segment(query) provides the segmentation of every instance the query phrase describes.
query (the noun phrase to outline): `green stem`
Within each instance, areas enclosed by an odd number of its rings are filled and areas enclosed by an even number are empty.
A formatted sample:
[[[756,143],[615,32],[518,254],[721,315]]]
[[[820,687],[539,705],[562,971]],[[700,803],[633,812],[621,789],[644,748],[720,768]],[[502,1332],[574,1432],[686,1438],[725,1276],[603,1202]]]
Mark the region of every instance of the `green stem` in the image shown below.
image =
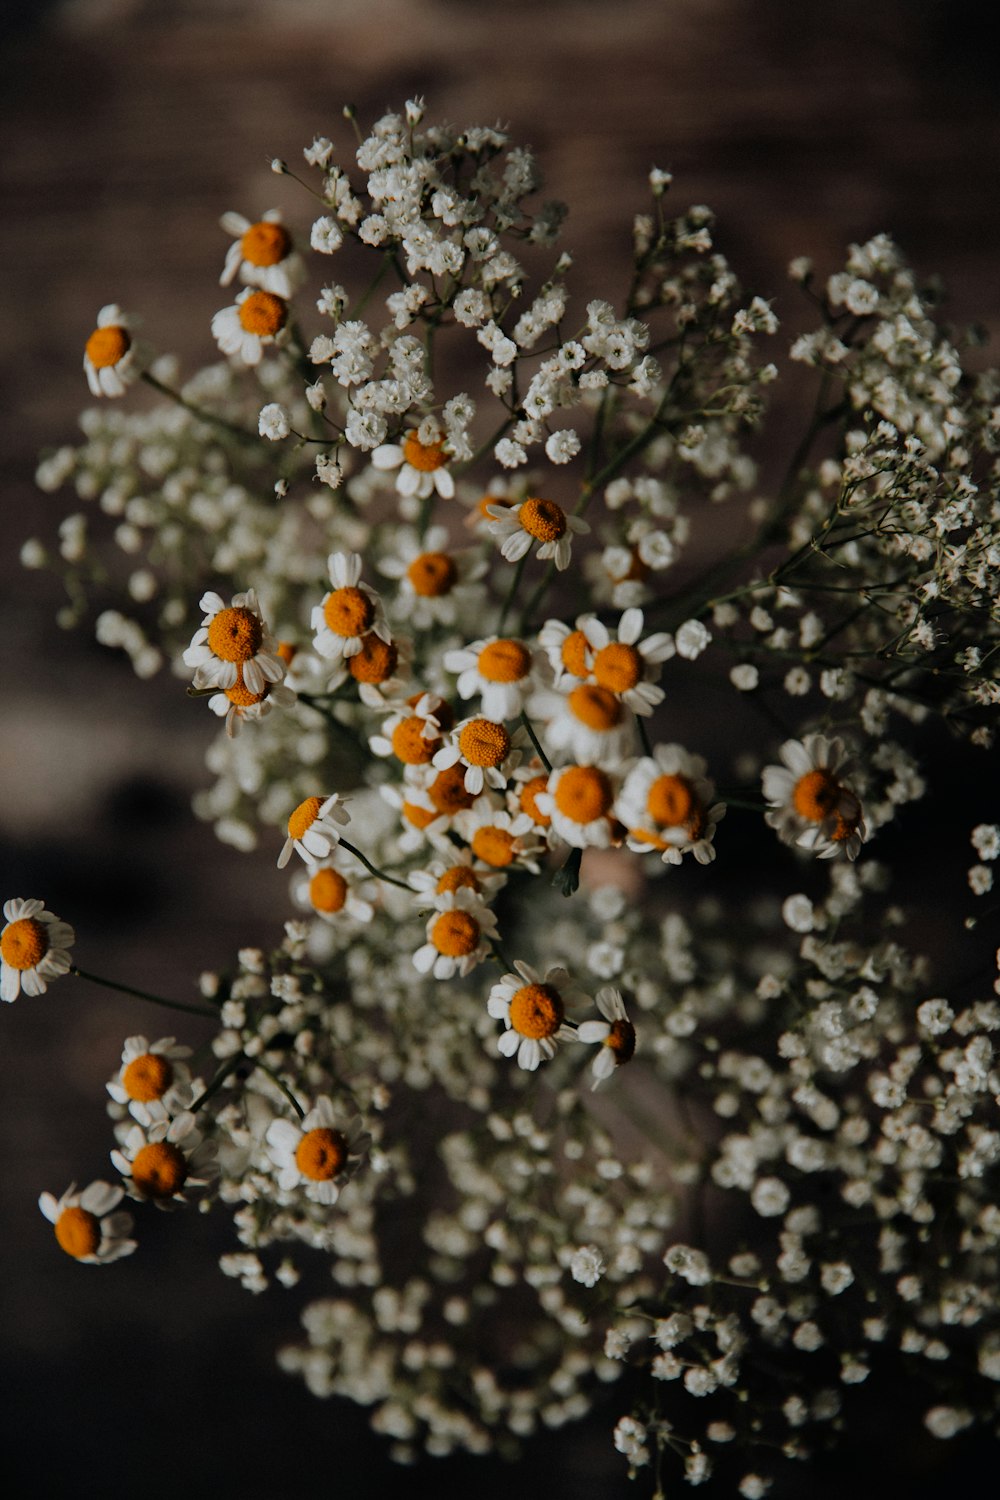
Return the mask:
[[[218,1019],[218,1013],[205,1007],[191,1005],[166,999],[160,996],[86,972],[72,965],[69,972],[78,977],[116,991],[178,1011]]]
[[[245,1062],[249,1061],[241,1051],[236,1057],[228,1059],[218,1071],[195,1102],[188,1107],[191,1113],[195,1113],[212,1097],[220,1090],[225,1080]]]
[[[528,553],[526,552],[517,562],[509,590],[502,606],[497,626],[497,634],[501,635],[505,625],[507,617],[513,605],[527,561]]]
[[[534,729],[525,712],[522,711],[520,718],[545,769],[550,774],[552,770],[552,767],[537,737]]]
[[[406,890],[412,894],[412,888],[405,882],[381,870],[371,863],[362,852],[342,837],[339,842],[340,846],[352,854],[367,868],[369,872],[377,878]]]
[[[162,382],[148,371],[144,371],[141,376],[142,380],[160,394],[179,405],[200,420],[219,427],[237,437],[256,444],[260,441],[258,435],[222,417],[200,408],[186,398],[179,392]]]
[[[288,1087],[275,1071],[258,1059],[249,1059],[255,1068],[267,1075],[275,1084],[293,1107],[300,1120],[304,1120],[306,1113]]]

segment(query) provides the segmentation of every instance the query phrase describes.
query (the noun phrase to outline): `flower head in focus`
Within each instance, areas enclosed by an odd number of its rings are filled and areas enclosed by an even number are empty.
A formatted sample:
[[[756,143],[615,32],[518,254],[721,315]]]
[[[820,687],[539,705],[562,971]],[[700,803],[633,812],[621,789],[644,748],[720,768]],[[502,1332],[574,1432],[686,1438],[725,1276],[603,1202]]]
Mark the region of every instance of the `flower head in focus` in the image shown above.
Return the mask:
[[[652,757],[642,757],[629,769],[616,803],[616,814],[628,830],[626,842],[629,848],[641,853],[656,849],[665,863],[680,864],[684,854],[691,853],[699,864],[709,864],[715,857],[714,832],[726,811],[724,802],[713,803],[714,785],[705,775],[706,763],[702,757],[690,754],[680,744],[658,745],[654,749]]]
[[[170,1208],[186,1201],[184,1194],[186,1189],[206,1186],[215,1172],[215,1144],[204,1140],[193,1113],[186,1111],[170,1119],[159,1119],[147,1128],[138,1123],[128,1132],[121,1147],[110,1152],[112,1163],[125,1179],[125,1190],[134,1198],[153,1201],[157,1207]]]
[[[542,560],[552,559],[557,570],[563,571],[569,566],[573,534],[587,534],[590,525],[578,517],[567,513],[553,500],[530,497],[513,506],[489,505],[487,511],[491,518],[489,530],[500,546],[501,555],[508,561],[520,561],[537,543],[537,556]]]
[[[766,820],[784,842],[808,849],[822,858],[844,857],[855,860],[867,833],[859,797],[842,778],[846,765],[846,751],[842,740],[811,733],[802,740],[788,740],[781,746],[780,753],[783,764],[766,766],[762,773],[763,794],[769,805]]]
[[[344,1125],[338,1125],[338,1116],[331,1100],[324,1096],[296,1123],[283,1117],[273,1120],[266,1130],[267,1152],[278,1174],[278,1186],[285,1192],[304,1190],[307,1197],[320,1204],[331,1206],[337,1201],[342,1187],[360,1164],[371,1138],[361,1127],[360,1117],[354,1117]]]
[[[43,1192],[38,1201],[42,1214],[53,1225],[57,1243],[64,1252],[84,1264],[107,1264],[133,1252],[137,1243],[128,1237],[133,1229],[133,1217],[127,1212],[116,1212],[124,1196],[123,1187],[96,1180],[80,1191],[73,1185],[57,1199],[51,1193]]]
[[[205,618],[183,654],[183,662],[194,669],[195,688],[216,687],[224,692],[240,683],[247,696],[263,695],[266,684],[281,683],[287,667],[267,632],[255,591],[250,590],[233,596],[228,607],[218,593],[206,592],[199,603]]]
[[[259,221],[251,222],[241,214],[231,211],[222,216],[221,227],[234,238],[227,252],[220,285],[228,285],[238,276],[245,285],[261,289],[285,300],[290,299],[305,280],[306,270],[301,257],[295,250],[291,235],[282,222],[280,210],[266,211]]]
[[[542,1061],[549,1061],[554,1055],[559,1041],[575,1037],[577,1029],[565,1020],[566,1006],[585,1000],[586,996],[573,984],[567,971],[560,966],[551,967],[543,974],[519,959],[514,965],[515,973],[508,973],[491,988],[487,1003],[489,1016],[504,1022],[505,1030],[498,1038],[497,1046],[502,1055],[516,1058],[519,1066],[528,1071],[535,1071]]]
[[[223,353],[250,367],[258,365],[263,357],[264,348],[285,339],[288,316],[288,307],[285,299],[275,293],[257,288],[248,287],[239,293],[234,304],[218,311],[212,318],[211,331]]]
[[[4,903],[3,912],[7,922],[0,934],[0,998],[9,1002],[16,1000],[22,991],[30,997],[46,992],[48,982],[68,972],[70,968],[70,948],[76,938],[73,928],[45,909],[42,900],[13,898]]]
[[[287,828],[288,836],[278,858],[278,868],[284,868],[294,851],[298,852],[308,865],[314,866],[327,859],[338,844],[341,836],[340,828],[348,824],[350,819],[345,807],[340,803],[339,794],[335,793],[324,799],[314,796],[306,799],[296,807],[288,819]]]
[[[96,327],[87,339],[83,362],[83,366],[91,392],[95,396],[118,397],[124,394],[127,386],[135,381],[140,373],[128,318],[115,303],[100,308]]]

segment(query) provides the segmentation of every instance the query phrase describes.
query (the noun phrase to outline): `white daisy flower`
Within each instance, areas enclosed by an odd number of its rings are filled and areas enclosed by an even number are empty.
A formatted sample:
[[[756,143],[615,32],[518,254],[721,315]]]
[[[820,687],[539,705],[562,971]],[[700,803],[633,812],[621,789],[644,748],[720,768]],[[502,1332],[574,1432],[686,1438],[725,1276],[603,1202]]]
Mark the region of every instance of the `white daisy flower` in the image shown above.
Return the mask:
[[[548,664],[544,653],[534,652],[520,640],[495,636],[476,641],[463,648],[446,652],[443,658],[444,669],[458,675],[457,691],[464,700],[480,694],[482,714],[491,719],[501,721],[516,717],[523,709],[527,698],[537,684],[540,675]],[[543,680],[548,681],[547,671]]]
[[[596,1089],[601,1082],[612,1075],[616,1068],[629,1062],[634,1054],[636,1043],[636,1032],[627,1015],[621,992],[615,987],[605,986],[595,995],[595,1002],[604,1019],[587,1021],[576,1025],[576,1039],[582,1042],[600,1046],[591,1066],[594,1080],[592,1088]]]
[[[515,973],[508,973],[491,988],[487,1003],[489,1016],[503,1021],[506,1030],[498,1037],[497,1046],[502,1055],[516,1058],[518,1066],[533,1072],[542,1061],[552,1060],[559,1041],[576,1037],[575,1027],[564,1020],[567,1006],[586,1001],[588,997],[573,984],[567,971],[559,966],[549,968],[544,975],[519,959],[514,965]]]
[[[278,869],[285,868],[294,850],[298,852],[307,865],[314,866],[329,858],[341,837],[340,828],[350,823],[350,816],[339,800],[339,794],[335,793],[324,799],[316,796],[306,799],[295,808],[287,821],[288,836],[277,860]]]
[[[7,923],[0,934],[0,999],[14,1002],[21,992],[32,997],[45,993],[49,982],[70,970],[70,949],[75,940],[74,929],[48,911],[41,900],[12,898],[5,902],[2,910]]]
[[[406,854],[424,847],[427,841],[442,849],[453,849],[450,833],[457,815],[471,806],[475,800],[473,794],[466,791],[464,783],[465,767],[460,763],[439,771],[431,765],[406,765],[404,772],[404,781],[401,788],[385,785],[380,788],[381,795],[398,809],[405,827],[398,840],[401,851]]]
[[[537,874],[540,869],[535,856],[544,852],[547,844],[538,837],[533,818],[525,812],[514,813],[494,807],[489,798],[482,795],[468,812],[460,813],[456,820],[458,830],[468,843],[472,854],[485,865],[501,870],[513,866]]]
[[[255,590],[233,596],[229,606],[216,592],[206,592],[199,602],[205,617],[182,658],[186,666],[194,668],[194,688],[216,687],[224,692],[241,682],[249,694],[262,694],[266,683],[280,683],[284,678],[286,666],[266,628]]]
[[[606,848],[613,843],[616,831],[612,824],[615,795],[614,783],[606,770],[590,763],[558,767],[549,776],[546,792],[536,794],[535,801],[539,811],[550,818],[553,833],[570,845],[577,848],[595,847]]]
[[[112,1163],[125,1179],[125,1189],[132,1198],[152,1200],[158,1207],[169,1208],[185,1201],[185,1189],[205,1186],[216,1172],[214,1143],[204,1141],[191,1112],[185,1111],[169,1120],[158,1120],[147,1128],[137,1123],[128,1132],[122,1147],[111,1151]]]
[[[368,585],[361,581],[362,560],[360,554],[338,552],[330,555],[328,560],[329,576],[334,587],[313,610],[311,620],[316,651],[327,660],[338,661],[360,653],[366,637],[372,633],[388,645],[391,641],[391,635],[378,594]]]
[[[451,891],[443,893],[436,908],[426,920],[426,942],[413,954],[413,964],[421,974],[431,973],[435,979],[449,979],[456,973],[463,976],[490,955],[490,941],[498,938],[495,916],[468,885],[460,885]]]
[[[231,211],[223,215],[220,221],[222,228],[234,238],[227,252],[220,285],[228,285],[238,276],[244,284],[264,290],[286,300],[291,298],[307,277],[303,259],[294,249],[292,237],[282,222],[280,209],[266,211],[259,221],[251,222],[242,215]]]
[[[449,456],[443,436],[439,429],[435,438],[422,428],[409,432],[401,444],[381,444],[371,452],[371,462],[376,469],[389,472],[397,470],[396,489],[400,495],[426,499],[436,492],[443,499],[452,499],[455,492],[454,481],[446,466]]]
[[[455,726],[448,743],[435,753],[432,763],[439,770],[461,763],[466,767],[464,782],[465,790],[478,796],[487,785],[497,789],[505,789],[509,774],[520,761],[522,738],[519,730],[513,738],[502,723],[476,716],[465,720]]]
[[[379,734],[369,738],[369,745],[373,753],[383,758],[393,756],[408,767],[428,766],[441,746],[445,724],[451,725],[451,710],[443,700],[431,693],[424,693],[408,700],[387,717]]]
[[[98,314],[96,327],[87,340],[83,361],[83,366],[91,393],[95,396],[118,397],[124,394],[127,387],[137,379],[140,373],[128,319],[117,304],[110,304],[101,308]]]
[[[566,753],[576,761],[617,767],[633,755],[636,747],[635,718],[619,696],[610,690],[588,681],[572,687],[566,686],[561,692],[541,693],[532,701],[532,711],[546,720],[545,739],[553,750]]]
[[[527,815],[536,829],[541,830],[543,835],[551,826],[551,816],[541,811],[537,804],[538,797],[548,792],[549,772],[545,770],[536,755],[528,762],[517,767],[513,773],[507,792],[510,809]]]
[[[275,706],[287,708],[296,702],[296,693],[282,682],[264,682],[262,690],[257,693],[251,693],[244,684],[241,668],[237,668],[237,681],[230,687],[208,698],[208,706],[218,717],[224,717],[227,736],[233,738],[243,721],[256,722],[267,715]]]
[[[350,677],[357,683],[359,699],[368,707],[384,710],[400,700],[410,676],[414,642],[409,637],[401,636],[386,640],[372,630],[361,638],[360,649],[349,656],[343,656],[329,679],[328,691],[332,692]]]
[[[413,529],[400,530],[395,537],[394,552],[382,558],[378,565],[384,576],[398,580],[399,588],[396,604],[400,616],[417,629],[425,629],[434,624],[455,625],[459,619],[474,616],[485,597],[484,589],[474,583],[487,570],[485,561],[469,550],[455,552],[449,549],[449,533],[443,526],[432,526],[422,540]]]
[[[53,1226],[57,1243],[64,1252],[84,1264],[107,1264],[133,1252],[137,1242],[128,1237],[133,1229],[133,1217],[127,1212],[115,1212],[125,1194],[123,1188],[96,1179],[78,1193],[75,1183],[57,1199],[51,1193],[43,1192],[38,1201],[40,1211]]]
[[[500,545],[501,555],[508,561],[516,561],[525,556],[534,544],[538,542],[537,555],[542,561],[551,558],[560,572],[569,566],[573,534],[587,534],[591,528],[582,519],[567,513],[555,501],[530,497],[511,507],[491,505],[487,509],[491,517],[490,532]]]
[[[375,912],[372,903],[362,898],[340,869],[328,863],[309,871],[307,877],[296,886],[295,896],[298,904],[313,911],[322,920],[334,924],[346,917],[365,923],[370,922]]]
[[[433,860],[424,868],[409,872],[407,879],[410,886],[417,894],[415,904],[418,908],[432,907],[437,910],[443,909],[441,903],[452,893],[460,889],[467,889],[482,899],[492,898],[506,884],[507,876],[495,868],[484,868],[474,865],[475,856],[470,848],[458,849],[449,844],[444,848],[441,856]]]
[[[842,740],[813,733],[802,740],[787,740],[779,751],[783,765],[768,765],[762,772],[763,795],[770,806],[764,817],[784,842],[806,848],[824,859],[842,855],[855,860],[867,835],[860,799],[840,778],[846,767],[846,751]]]
[[[659,744],[654,748],[653,756],[640,758],[629,770],[616,802],[615,813],[627,830],[626,844],[635,852],[659,851],[664,863],[679,865],[686,853],[691,853],[699,864],[709,864],[715,857],[714,832],[727,810],[723,802],[713,803],[714,785],[705,775],[706,763],[702,757],[690,754],[678,744]]]
[[[285,341],[288,315],[288,306],[283,298],[269,291],[248,287],[237,296],[235,303],[217,312],[212,318],[211,331],[223,353],[239,360],[246,366],[255,366],[260,363],[265,346]]]
[[[589,676],[592,653],[589,642],[581,626],[588,617],[580,616],[572,627],[559,620],[553,619],[546,621],[538,635],[539,646],[544,650],[551,666],[555,685],[562,688],[567,677],[581,682]]]
[[[287,1193],[302,1188],[308,1199],[330,1207],[337,1201],[342,1187],[357,1168],[370,1142],[370,1136],[361,1127],[360,1117],[356,1116],[341,1128],[338,1127],[338,1116],[331,1100],[324,1095],[299,1123],[281,1117],[272,1121],[266,1132],[267,1152],[278,1173],[278,1186]]]
[[[644,617],[640,609],[630,608],[621,615],[615,635],[594,614],[577,620],[590,648],[590,675],[597,685],[616,694],[637,714],[649,715],[664,698],[664,692],[653,680],[659,676],[659,665],[675,654],[674,640],[667,632],[657,632],[642,641]]]
[[[161,1038],[151,1044],[145,1036],[137,1035],[125,1039],[119,1070],[107,1085],[107,1092],[117,1104],[125,1106],[143,1123],[151,1123],[155,1119],[183,1112],[192,1102],[190,1071],[185,1062],[192,1050],[189,1046],[177,1044],[172,1036]]]

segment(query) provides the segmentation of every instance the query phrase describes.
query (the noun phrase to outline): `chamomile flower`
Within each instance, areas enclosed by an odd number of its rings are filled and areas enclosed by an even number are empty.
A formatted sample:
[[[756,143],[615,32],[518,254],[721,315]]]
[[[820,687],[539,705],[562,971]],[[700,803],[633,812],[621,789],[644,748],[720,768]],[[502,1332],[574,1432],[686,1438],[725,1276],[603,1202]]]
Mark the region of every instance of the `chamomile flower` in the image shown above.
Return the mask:
[[[73,928],[45,909],[42,900],[12,898],[4,903],[3,910],[6,923],[0,935],[0,999],[14,1002],[22,991],[30,997],[45,993],[48,983],[70,970],[70,949],[76,937]]]
[[[590,676],[597,685],[612,692],[637,714],[649,715],[663,699],[664,691],[653,681],[659,674],[659,664],[676,654],[673,638],[666,632],[658,632],[642,640],[644,617],[641,609],[633,608],[624,611],[620,618],[617,630],[614,634],[594,615],[584,617],[577,622],[588,643]]]
[[[191,1054],[191,1047],[177,1044],[172,1036],[161,1038],[151,1044],[144,1035],[128,1037],[124,1043],[120,1067],[114,1077],[107,1085],[107,1092],[116,1103],[127,1107],[141,1123],[150,1123],[156,1118],[180,1113],[192,1103],[190,1084],[191,1076],[185,1061]]]
[[[100,308],[96,327],[87,339],[83,361],[83,366],[91,393],[95,396],[118,397],[124,394],[127,387],[137,379],[140,373],[128,318],[115,303]]]
[[[545,654],[533,651],[521,640],[502,637],[491,637],[476,641],[463,648],[446,652],[442,660],[446,670],[458,674],[457,691],[464,700],[480,694],[482,713],[490,719],[501,721],[516,717],[523,709],[527,698],[537,684],[538,676],[547,665]]]
[[[488,796],[478,798],[472,809],[459,815],[456,821],[458,830],[468,843],[472,854],[484,864],[498,870],[514,867],[526,869],[537,875],[539,867],[535,856],[545,851],[546,843],[538,837],[533,818],[524,812],[513,813],[494,806]]]
[[[383,557],[378,568],[385,576],[398,580],[397,608],[400,615],[419,630],[435,624],[454,625],[460,618],[472,615],[484,596],[484,590],[474,582],[485,572],[486,564],[470,550],[452,551],[449,546],[449,534],[445,527],[432,526],[422,540],[414,530],[401,530],[397,533],[393,552]]]
[[[371,452],[371,462],[376,469],[389,472],[397,470],[396,489],[403,497],[429,498],[435,491],[443,499],[452,499],[455,492],[454,481],[446,466],[449,458],[448,449],[440,429],[430,430],[425,423],[418,429],[409,432],[401,444],[381,444]]]
[[[519,1066],[528,1071],[535,1071],[542,1061],[552,1060],[559,1041],[576,1037],[576,1028],[565,1020],[567,1006],[587,1000],[586,996],[573,984],[567,971],[559,966],[549,968],[543,976],[528,964],[519,960],[514,963],[515,973],[508,973],[491,988],[487,1003],[488,1015],[503,1022],[506,1029],[498,1038],[497,1045],[502,1056],[515,1057]]]
[[[266,211],[259,221],[251,222],[242,215],[231,211],[222,216],[221,227],[234,238],[226,254],[220,285],[228,285],[238,276],[246,286],[259,288],[286,300],[291,298],[305,280],[306,270],[301,256],[295,251],[291,235],[282,222],[280,210],[274,209]]]
[[[129,1131],[121,1148],[111,1151],[112,1162],[125,1179],[125,1189],[132,1198],[152,1200],[158,1207],[168,1208],[185,1201],[185,1189],[206,1186],[215,1172],[215,1145],[205,1141],[196,1125],[195,1114],[185,1111],[169,1120],[159,1119],[147,1128],[137,1123]]]
[[[339,800],[339,794],[335,793],[322,800],[319,796],[307,798],[294,809],[287,822],[288,836],[277,860],[278,869],[285,868],[294,849],[308,865],[314,866],[329,858],[341,837],[340,828],[348,824],[351,818]]]
[[[490,955],[490,941],[498,938],[495,916],[476,893],[468,885],[460,885],[442,895],[438,904],[426,921],[426,942],[413,954],[413,964],[423,974],[431,973],[437,979],[448,979],[457,973],[463,976]]]
[[[343,872],[333,864],[327,863],[309,871],[306,879],[299,884],[295,893],[299,904],[310,909],[322,920],[334,924],[346,917],[362,923],[370,922],[374,914],[373,904],[362,898]]]
[[[514,771],[507,791],[508,803],[512,810],[527,815],[535,828],[543,832],[551,827],[552,817],[537,806],[537,797],[547,795],[549,776],[538,757],[533,757],[530,761],[519,766]]]
[[[451,710],[443,700],[431,693],[422,693],[394,710],[383,723],[381,733],[369,738],[369,745],[373,753],[381,757],[393,756],[408,767],[429,765],[440,747],[446,727],[450,728],[452,720]]]
[[[84,1264],[108,1264],[136,1250],[136,1241],[128,1237],[133,1229],[133,1216],[126,1211],[116,1211],[124,1196],[124,1189],[96,1179],[78,1193],[75,1183],[57,1199],[51,1193],[43,1192],[38,1201],[40,1211],[53,1226],[57,1243],[64,1252]]]
[[[402,788],[384,785],[380,789],[382,796],[399,810],[404,826],[399,842],[401,851],[408,854],[428,842],[443,848],[452,848],[450,833],[459,814],[473,805],[475,795],[466,791],[464,783],[465,768],[460,762],[439,772],[433,765],[406,765]]]
[[[552,832],[568,844],[577,848],[595,847],[606,848],[613,843],[618,833],[613,818],[615,787],[609,772],[596,765],[578,764],[557,768],[549,776],[546,792],[535,795],[535,803],[539,811],[551,819]]]
[[[330,555],[328,562],[329,573],[333,588],[313,610],[311,620],[316,651],[327,660],[340,661],[360,653],[367,636],[373,634],[387,644],[391,643],[391,635],[378,594],[368,585],[361,581],[362,560],[360,554],[338,552]]]
[[[764,817],[784,842],[806,848],[824,859],[843,855],[852,860],[856,858],[866,834],[860,798],[841,778],[846,767],[846,751],[842,740],[812,733],[801,740],[787,740],[779,751],[783,765],[768,765],[762,772],[763,795],[770,806]]]
[[[636,1031],[628,1017],[621,992],[615,987],[605,986],[595,995],[595,1002],[604,1020],[584,1021],[576,1026],[576,1040],[589,1044],[600,1046],[591,1066],[594,1081],[591,1088],[596,1089],[603,1080],[611,1076],[617,1068],[629,1062],[634,1054],[636,1043]]]
[[[441,904],[450,894],[460,889],[467,889],[482,900],[491,899],[506,883],[507,876],[495,868],[484,868],[475,862],[475,856],[471,848],[457,849],[448,843],[440,857],[429,862],[424,868],[412,871],[407,876],[408,883],[417,894],[415,904],[419,908],[433,907],[440,910]]]
[[[245,684],[239,667],[236,682],[230,687],[210,697],[208,706],[218,717],[224,717],[227,736],[233,738],[243,721],[255,722],[266,716],[275,706],[287,708],[296,701],[296,693],[282,682],[265,681],[260,692],[252,694]]]
[[[659,744],[654,749],[653,756],[640,758],[629,770],[616,802],[615,813],[627,830],[626,845],[635,852],[659,851],[664,863],[679,865],[685,853],[691,853],[699,864],[708,864],[715,858],[714,831],[727,810],[723,802],[713,803],[714,785],[705,775],[706,763],[702,757],[691,754],[677,744]]]
[[[577,761],[617,767],[634,753],[636,742],[635,718],[620,697],[609,689],[590,682],[583,682],[557,693],[540,694],[533,707],[546,720],[545,739],[553,750],[565,752]]]
[[[249,694],[263,693],[266,683],[280,683],[284,678],[286,667],[267,631],[255,591],[250,590],[233,596],[229,606],[216,592],[206,592],[199,601],[205,617],[182,658],[186,666],[194,668],[194,688],[216,687],[224,692],[241,682]]]
[[[235,303],[217,312],[212,318],[211,331],[222,352],[250,367],[260,364],[265,346],[283,342],[286,336],[288,309],[285,299],[270,291],[248,287],[237,296]]]
[[[568,568],[571,555],[572,535],[589,533],[590,526],[580,518],[565,512],[555,501],[530,497],[511,507],[492,505],[487,508],[492,519],[489,530],[500,546],[501,555],[508,561],[518,561],[537,543],[537,556],[543,560],[552,559],[558,571]]]
[[[284,1117],[273,1120],[268,1127],[265,1138],[268,1155],[277,1171],[279,1188],[286,1192],[301,1190],[312,1201],[328,1206],[335,1204],[343,1186],[357,1168],[370,1143],[370,1136],[362,1128],[360,1117],[356,1116],[342,1124],[331,1100],[323,1095],[301,1120],[294,1122]]]
[[[517,764],[521,755],[519,734],[513,738],[502,723],[482,717],[472,717],[456,725],[448,743],[435,753],[432,764],[440,770],[460,763],[465,766],[464,784],[466,791],[478,796],[487,785],[501,790],[506,786],[509,774]]]
[[[592,654],[590,644],[581,626],[589,616],[580,616],[572,627],[559,620],[553,619],[546,621],[538,635],[539,646],[545,651],[552,670],[554,682],[557,687],[564,687],[566,677],[580,682],[589,676]]]

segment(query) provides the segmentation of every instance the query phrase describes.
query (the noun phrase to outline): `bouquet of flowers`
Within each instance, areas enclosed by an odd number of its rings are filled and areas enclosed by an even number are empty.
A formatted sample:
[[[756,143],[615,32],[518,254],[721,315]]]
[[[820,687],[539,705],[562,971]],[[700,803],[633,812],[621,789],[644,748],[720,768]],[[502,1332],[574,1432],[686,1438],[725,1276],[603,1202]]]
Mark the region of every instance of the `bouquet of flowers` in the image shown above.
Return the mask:
[[[97,639],[127,652],[140,679],[168,666],[221,722],[193,808],[224,842],[290,869],[289,916],[277,947],[244,947],[228,972],[203,974],[191,1011],[216,1023],[200,1054],[171,1037],[128,1036],[107,1085],[115,1177],[39,1200],[60,1248],[83,1263],[108,1263],[137,1249],[124,1203],[231,1209],[238,1247],[220,1265],[255,1293],[325,1256],[335,1287],[302,1310],[303,1337],[278,1355],[314,1392],[362,1402],[396,1454],[511,1451],[535,1430],[572,1421],[627,1373],[613,1444],[659,1496],[672,1470],[752,1499],[849,1424],[855,1386],[900,1370],[935,1438],[996,1418],[1000,1388],[1000,1232],[996,966],[971,917],[950,919],[946,975],[913,949],[879,837],[910,803],[946,792],[921,770],[946,725],[954,755],[984,754],[994,739],[998,620],[1000,380],[963,368],[967,340],[947,331],[888,236],[850,247],[845,269],[824,279],[792,262],[812,327],[782,350],[771,304],[742,292],[701,205],[669,216],[670,173],[654,169],[618,298],[572,307],[560,204],[540,201],[536,162],[499,128],[430,126],[417,99],[363,132],[348,109],[354,161],[318,137],[300,174],[308,227],[227,211],[215,359],[189,379],[143,344],[125,310],[105,305],[86,344],[83,442],[46,455],[37,474],[43,491],[74,487],[84,506],[61,521],[58,558],[28,540],[22,560],[63,572],[72,624],[111,577],[129,603],[97,615]],[[73,929],[33,898],[5,903],[0,994],[35,997],[75,967]],[[795,438],[763,426],[778,361],[812,406]],[[971,826],[970,894],[989,892],[1000,826]]]

